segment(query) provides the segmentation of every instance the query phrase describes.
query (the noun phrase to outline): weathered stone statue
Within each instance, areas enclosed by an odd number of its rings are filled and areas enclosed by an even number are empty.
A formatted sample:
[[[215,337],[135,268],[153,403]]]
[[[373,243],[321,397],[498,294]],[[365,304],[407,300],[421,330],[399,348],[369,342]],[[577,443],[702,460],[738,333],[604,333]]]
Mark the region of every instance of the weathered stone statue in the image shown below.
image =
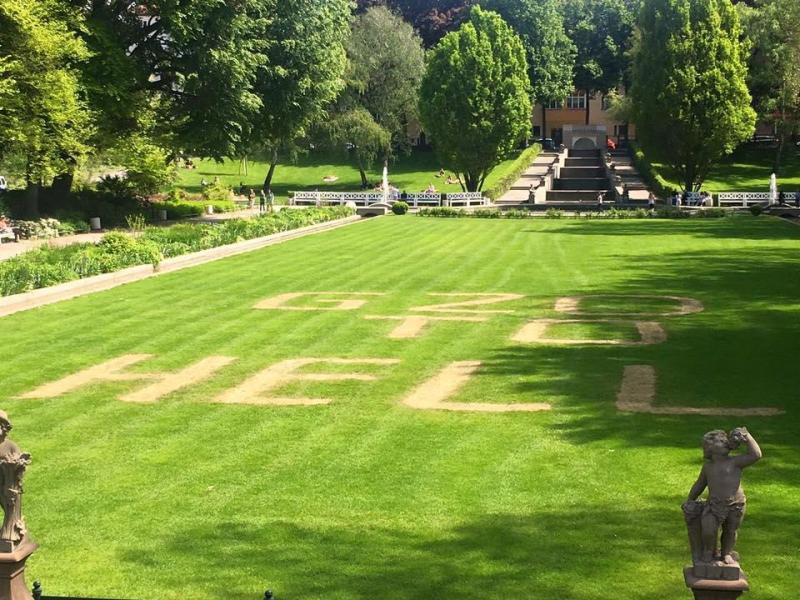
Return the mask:
[[[713,580],[724,580],[725,586],[720,583],[718,591],[743,591],[749,588],[739,565],[738,555],[734,550],[739,529],[745,513],[746,500],[741,483],[743,469],[757,462],[762,456],[759,445],[744,426],[733,430],[729,434],[721,430],[709,431],[703,438],[704,462],[697,480],[689,492],[687,500],[682,506],[688,530],[693,562],[693,567],[686,570],[687,583],[695,592],[695,598],[736,597],[732,596],[713,596]],[[731,451],[746,443],[747,452],[731,455]],[[697,500],[707,487],[708,493],[706,500]],[[705,591],[698,595],[697,585],[704,586]]]
[[[30,455],[22,451],[8,436],[12,426],[7,414],[0,410],[0,501],[4,514],[3,522],[0,528],[0,600],[30,600],[32,597],[25,582],[24,572],[26,559],[36,550],[37,546],[28,536],[22,513],[21,499],[22,493],[22,479],[26,468],[30,461]]]
[[[26,468],[30,461],[30,454],[22,452],[16,443],[7,438],[12,426],[6,412],[0,411],[0,500],[4,513],[4,518],[0,533],[0,551],[11,551],[21,542],[26,533],[26,528],[22,513],[21,501],[22,497],[22,478]]]
[[[0,500],[4,513],[4,518],[0,533],[0,551],[10,552],[21,542],[26,533],[26,528],[22,513],[21,501],[22,497],[22,478],[26,468],[30,461],[30,454],[22,452],[18,446],[7,437],[12,427],[6,412],[0,411]]]

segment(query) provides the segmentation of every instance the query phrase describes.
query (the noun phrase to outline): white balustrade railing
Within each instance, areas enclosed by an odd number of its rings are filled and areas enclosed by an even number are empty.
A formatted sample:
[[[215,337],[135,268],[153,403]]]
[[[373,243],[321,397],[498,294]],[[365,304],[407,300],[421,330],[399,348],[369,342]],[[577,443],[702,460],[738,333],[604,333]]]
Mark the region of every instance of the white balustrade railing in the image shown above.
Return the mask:
[[[775,197],[769,192],[736,192],[722,193],[718,194],[718,204],[721,206],[738,206],[747,207],[755,204],[764,205],[773,205],[779,203],[783,198],[783,202],[800,206],[800,191],[784,191]]]
[[[303,191],[299,192],[292,192],[292,198],[290,203],[294,205],[312,205],[316,206],[321,205],[344,204],[352,202],[357,206],[368,206],[380,202],[384,202],[385,198],[383,192],[331,192],[309,191]],[[389,202],[394,202],[397,198],[398,194],[393,192],[388,195]]]
[[[406,202],[412,207],[440,206],[441,200],[441,194],[437,193],[432,193],[425,192],[421,193],[416,193],[406,194]]]
[[[769,192],[732,192],[728,193],[722,193],[718,194],[718,203],[720,206],[733,205],[747,207],[756,204],[770,204],[772,201],[772,194]]]
[[[344,204],[351,202],[360,207],[368,206],[386,201],[382,192],[332,192],[310,191],[297,191],[292,193],[290,204],[295,205],[314,206]],[[490,201],[480,192],[445,193],[446,202],[448,206],[459,207],[486,206]],[[442,195],[438,193],[406,193],[404,201],[414,208],[423,207],[440,206],[442,202]],[[392,203],[402,199],[401,195],[396,192],[391,192],[388,197],[388,202]]]
[[[488,200],[484,198],[482,192],[462,192],[458,193],[450,193],[446,194],[447,204],[452,207],[460,207],[483,206],[488,204]]]

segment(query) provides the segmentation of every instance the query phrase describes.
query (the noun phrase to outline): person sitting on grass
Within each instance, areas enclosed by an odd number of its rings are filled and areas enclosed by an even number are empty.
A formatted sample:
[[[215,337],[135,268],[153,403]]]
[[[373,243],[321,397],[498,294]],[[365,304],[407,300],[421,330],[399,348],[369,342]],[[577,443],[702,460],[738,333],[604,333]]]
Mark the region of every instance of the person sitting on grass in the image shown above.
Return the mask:
[[[447,185],[455,185],[460,183],[458,179],[459,178],[455,178],[448,175],[446,182]]]
[[[438,192],[437,191],[434,185],[431,183],[424,191],[424,193],[434,194]]]
[[[440,169],[437,175],[436,176],[440,178],[441,178],[445,177],[446,173],[444,169],[442,168],[440,168]]]

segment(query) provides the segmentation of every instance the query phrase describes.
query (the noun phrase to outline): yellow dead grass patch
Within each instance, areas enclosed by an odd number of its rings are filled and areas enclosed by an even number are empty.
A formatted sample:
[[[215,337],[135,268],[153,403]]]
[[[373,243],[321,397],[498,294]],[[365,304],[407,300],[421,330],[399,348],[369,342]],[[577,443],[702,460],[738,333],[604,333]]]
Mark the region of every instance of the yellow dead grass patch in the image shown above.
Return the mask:
[[[435,410],[502,413],[507,412],[534,412],[551,410],[551,405],[544,403],[514,404],[470,403],[447,402],[447,400],[466,384],[481,365],[481,361],[461,361],[451,363],[438,373],[415,389],[403,400],[404,404],[412,408],[424,410]]]

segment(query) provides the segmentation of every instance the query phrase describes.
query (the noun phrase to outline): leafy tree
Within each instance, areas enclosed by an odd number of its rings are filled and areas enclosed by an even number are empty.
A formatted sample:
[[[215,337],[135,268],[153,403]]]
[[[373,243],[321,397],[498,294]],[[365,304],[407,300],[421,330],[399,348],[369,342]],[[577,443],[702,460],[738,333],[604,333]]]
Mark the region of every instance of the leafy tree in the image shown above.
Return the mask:
[[[292,153],[296,150],[295,142],[306,134],[309,126],[324,115],[326,107],[335,100],[344,85],[344,73],[346,65],[345,44],[349,34],[350,0],[281,0],[275,8],[267,35],[273,42],[267,53],[268,60],[259,70],[254,91],[261,100],[261,109],[255,123],[252,140],[253,145],[264,147],[268,151],[270,166],[264,182],[264,189],[269,188],[282,150]]]
[[[339,145],[350,145],[358,150],[354,151],[361,173],[362,182],[366,185],[365,167],[369,164],[372,151],[363,154],[363,148],[377,149],[379,140],[389,140],[382,147],[383,159],[388,160],[394,152],[409,150],[407,131],[408,123],[417,116],[419,86],[425,69],[424,56],[421,41],[410,25],[384,7],[373,7],[353,21],[351,37],[347,47],[348,65],[346,89],[335,107],[335,113],[345,116],[343,121],[347,126],[332,128],[333,138]],[[343,134],[353,135],[362,134],[365,138],[352,137],[342,138]],[[367,126],[367,115],[375,124]],[[376,128],[384,132],[378,136]]]
[[[574,88],[586,92],[586,108],[585,121],[588,126],[590,119],[590,97],[597,92],[606,93],[622,84],[624,75],[629,66],[627,54],[632,44],[632,35],[638,7],[638,0],[571,0],[564,4],[567,34],[578,49],[575,67]]]
[[[347,101],[362,106],[372,115],[376,122],[388,132],[395,148],[401,149],[407,146],[407,123],[417,115],[419,86],[425,69],[424,56],[420,38],[409,24],[383,7],[375,7],[355,20],[347,50],[349,62]]]
[[[123,0],[85,2],[81,0],[61,0],[69,3],[75,12],[82,17],[79,23],[73,22],[73,31],[85,44],[88,50],[88,57],[77,65],[82,95],[92,114],[93,130],[89,141],[91,159],[102,162],[115,146],[127,144],[127,137],[134,135],[143,135],[140,114],[146,111],[152,99],[148,93],[150,66],[137,61],[130,55],[129,49],[139,42],[140,20],[133,4]],[[65,162],[66,168],[53,178],[51,192],[59,199],[64,200],[71,189],[78,160],[69,156]]]
[[[747,44],[742,41],[742,31],[736,11],[729,0],[645,0],[639,23],[640,34],[635,49],[631,94],[638,135],[647,152],[670,165],[680,177],[686,190],[699,189],[713,164],[753,133],[756,116],[746,84]]]
[[[756,10],[745,10],[745,21],[749,35],[755,46],[750,61],[750,88],[754,98],[754,104],[763,120],[774,124],[778,139],[773,169],[776,173],[780,172],[783,153],[788,139],[793,138],[800,128],[800,39],[797,34],[800,29],[800,4],[795,0],[767,0]]]
[[[448,34],[431,52],[421,90],[420,107],[421,118],[445,167],[462,176],[468,191],[480,191],[487,175],[530,131],[531,101],[525,49],[519,38],[498,14],[475,7],[471,12],[470,19],[459,31]]]
[[[89,152],[86,143],[92,132],[90,114],[82,100],[79,74],[76,65],[88,58],[87,46],[73,33],[72,28],[80,24],[80,17],[53,0],[0,0],[0,62],[4,71],[5,82],[0,95],[0,153],[20,153],[25,159],[25,175],[28,191],[27,213],[37,214],[39,193],[42,183],[68,168],[70,163]]]
[[[551,101],[563,99],[573,88],[573,72],[576,54],[576,48],[566,35],[563,17],[558,0],[484,0],[481,5],[485,9],[497,12],[512,26],[521,39],[525,47],[533,100],[542,105],[542,131],[546,133],[546,104]]]
[[[254,124],[261,113],[263,102],[254,89],[259,71],[267,65],[269,48],[273,42],[268,35],[271,18],[276,6],[275,0],[238,0],[234,2],[219,0],[168,0],[162,3],[147,3],[148,15],[141,20],[137,43],[130,54],[150,68],[150,84],[161,100],[159,121],[167,126],[175,147],[195,155],[217,159],[240,156],[249,141]]]
[[[391,141],[389,132],[375,122],[371,114],[362,107],[356,107],[341,113],[334,114],[328,126],[328,131],[331,138],[335,143],[346,144],[349,150],[355,158],[360,174],[362,187],[366,189],[369,185],[366,174],[366,169],[378,156],[386,154],[390,147]]]

